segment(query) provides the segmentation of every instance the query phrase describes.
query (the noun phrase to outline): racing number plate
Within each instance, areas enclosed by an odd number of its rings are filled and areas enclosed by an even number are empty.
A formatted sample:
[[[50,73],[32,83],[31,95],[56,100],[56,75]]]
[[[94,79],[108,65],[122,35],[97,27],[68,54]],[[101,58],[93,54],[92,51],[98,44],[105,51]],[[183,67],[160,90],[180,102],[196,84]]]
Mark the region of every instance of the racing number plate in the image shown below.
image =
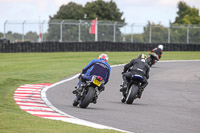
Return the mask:
[[[94,84],[100,87],[101,86],[101,82],[95,79],[93,82]]]

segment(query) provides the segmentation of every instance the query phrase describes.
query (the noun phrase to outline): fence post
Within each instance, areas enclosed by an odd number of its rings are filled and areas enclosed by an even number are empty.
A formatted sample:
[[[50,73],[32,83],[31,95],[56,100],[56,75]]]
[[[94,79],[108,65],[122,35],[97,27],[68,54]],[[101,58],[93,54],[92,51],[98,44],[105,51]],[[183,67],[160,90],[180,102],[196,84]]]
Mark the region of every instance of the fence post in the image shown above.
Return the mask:
[[[151,38],[152,40],[151,36],[152,32],[151,34],[152,30],[151,24],[150,23],[149,32],[149,43],[153,42],[152,41]]]
[[[113,42],[116,42],[116,26],[117,22],[115,22],[114,25],[114,29],[113,33],[114,31],[113,36]]]
[[[189,42],[189,26],[191,25],[187,25],[187,45]]]
[[[81,20],[79,20],[79,39],[78,39],[80,43],[81,41]]]
[[[26,21],[25,19],[22,24],[22,42],[24,42],[24,25]]]
[[[98,41],[98,22],[96,17],[96,23],[95,28],[96,26],[95,35],[95,41]]]
[[[62,42],[62,33],[63,35],[62,30],[62,25],[64,21],[63,19],[60,24],[60,42]]]
[[[131,42],[133,42],[133,30],[134,22],[131,26]]]
[[[4,23],[4,40],[6,37],[6,24],[8,20],[7,19]]]
[[[169,25],[168,30],[168,43],[170,43],[170,29],[171,27]]]

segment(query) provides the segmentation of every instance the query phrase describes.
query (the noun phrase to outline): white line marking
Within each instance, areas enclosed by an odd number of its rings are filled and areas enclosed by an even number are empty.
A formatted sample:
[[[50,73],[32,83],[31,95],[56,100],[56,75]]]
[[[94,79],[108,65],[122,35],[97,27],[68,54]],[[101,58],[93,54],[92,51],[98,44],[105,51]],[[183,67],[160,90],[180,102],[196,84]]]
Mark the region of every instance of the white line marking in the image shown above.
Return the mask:
[[[39,110],[50,111],[54,111],[54,110],[50,108],[46,108],[36,107],[22,106],[19,107],[22,109],[35,110]]]

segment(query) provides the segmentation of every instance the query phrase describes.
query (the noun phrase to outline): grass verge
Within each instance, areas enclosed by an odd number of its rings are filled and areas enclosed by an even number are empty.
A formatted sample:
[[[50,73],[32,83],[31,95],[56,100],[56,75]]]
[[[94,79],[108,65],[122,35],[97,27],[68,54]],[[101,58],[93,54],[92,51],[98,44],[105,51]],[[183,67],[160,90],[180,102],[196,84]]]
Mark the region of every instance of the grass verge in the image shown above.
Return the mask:
[[[15,90],[20,86],[26,84],[50,83],[54,83],[59,81],[64,78],[69,76],[80,72],[84,66],[88,63],[93,59],[98,57],[101,52],[67,52],[63,53],[11,53],[13,54],[5,53],[1,53],[0,56],[0,133],[47,133],[45,132],[52,133],[88,133],[114,133],[118,131],[110,130],[101,130],[97,129],[73,124],[59,121],[45,119],[34,116],[25,112],[21,110],[15,102],[13,96]],[[111,65],[125,63],[129,62],[132,58],[136,58],[140,52],[106,52],[109,56],[109,64]],[[164,52],[161,60],[200,60],[200,52]],[[148,52],[144,52],[142,53],[148,54]]]

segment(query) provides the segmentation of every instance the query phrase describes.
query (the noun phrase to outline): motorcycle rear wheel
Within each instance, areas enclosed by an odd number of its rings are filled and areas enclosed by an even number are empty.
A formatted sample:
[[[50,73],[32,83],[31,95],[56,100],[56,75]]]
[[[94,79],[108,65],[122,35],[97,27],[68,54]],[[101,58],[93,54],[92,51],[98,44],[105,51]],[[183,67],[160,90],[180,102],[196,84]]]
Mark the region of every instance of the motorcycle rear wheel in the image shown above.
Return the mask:
[[[93,87],[89,87],[88,90],[88,91],[84,99],[80,102],[79,106],[82,108],[87,108],[87,107],[91,102],[93,99],[95,95],[95,89]]]
[[[128,104],[132,104],[134,100],[135,99],[139,89],[138,86],[133,84],[129,90],[129,92],[126,99],[126,103]]]

